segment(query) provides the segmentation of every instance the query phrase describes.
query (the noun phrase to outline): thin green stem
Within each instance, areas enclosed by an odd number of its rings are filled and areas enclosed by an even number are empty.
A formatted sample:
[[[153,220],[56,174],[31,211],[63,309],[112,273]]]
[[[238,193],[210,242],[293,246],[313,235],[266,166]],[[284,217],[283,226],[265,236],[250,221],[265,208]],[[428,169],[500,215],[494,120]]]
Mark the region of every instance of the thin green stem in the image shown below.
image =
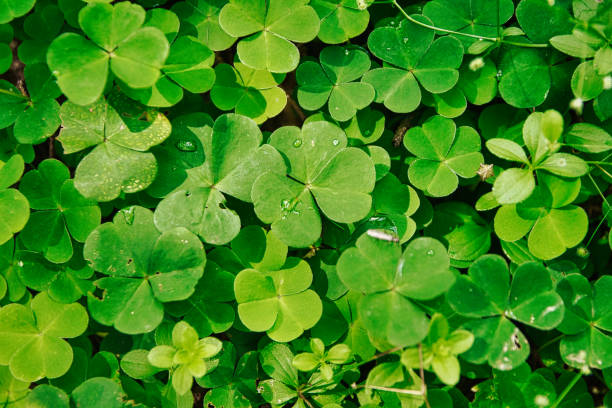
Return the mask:
[[[483,41],[488,41],[496,43],[511,45],[530,48],[547,48],[549,44],[538,44],[524,43],[504,40],[501,38],[489,37],[466,33],[456,31],[438,27],[419,21],[411,16],[399,5],[398,0],[392,0],[392,4],[398,9],[405,18],[415,24],[435,31],[467,37],[477,39]]]
[[[557,408],[561,403],[570,391],[582,377],[582,372],[578,372],[574,378],[569,382],[565,388],[558,397],[554,404],[550,407],[553,408]]]
[[[24,95],[15,93],[5,89],[0,88],[0,94],[3,94],[18,98],[24,99],[25,100],[29,100],[29,98]]]
[[[538,349],[538,352],[544,349],[553,344],[561,339],[566,335],[562,334],[558,336],[557,336],[541,345]]]
[[[606,219],[612,208],[603,194],[601,190],[590,173],[587,174],[593,184],[601,198],[605,202],[608,207],[608,209],[591,235],[588,241],[587,242],[586,247],[588,247]]]

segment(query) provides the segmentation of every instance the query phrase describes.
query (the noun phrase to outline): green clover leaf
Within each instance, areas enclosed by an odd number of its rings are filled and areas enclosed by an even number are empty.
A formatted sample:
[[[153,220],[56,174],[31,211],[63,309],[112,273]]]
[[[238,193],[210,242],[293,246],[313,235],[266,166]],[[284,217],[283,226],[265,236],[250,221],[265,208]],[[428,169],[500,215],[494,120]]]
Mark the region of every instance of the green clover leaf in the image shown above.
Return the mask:
[[[439,379],[446,384],[451,386],[457,384],[460,378],[460,367],[457,355],[461,354],[470,349],[474,342],[474,336],[470,332],[460,329],[450,332],[449,323],[443,315],[436,313],[431,320],[429,328],[429,332],[421,351],[423,357],[420,357],[418,348],[409,348],[403,351],[401,357],[401,363],[409,369],[420,368],[422,359],[424,367],[435,372]]]
[[[12,375],[19,380],[27,382],[37,381],[42,378],[58,378],[68,371],[73,359],[73,352],[71,346],[63,339],[76,337],[83,333],[87,327],[89,319],[85,308],[78,303],[62,304],[52,301],[46,293],[40,293],[33,298],[29,306],[14,303],[0,308],[0,364],[9,366]]]
[[[389,110],[399,113],[413,112],[421,103],[421,86],[429,92],[436,94],[449,91],[457,82],[459,78],[458,68],[461,64],[463,56],[463,48],[460,42],[452,37],[443,37],[434,41],[434,31],[407,21],[402,21],[397,28],[393,27],[381,27],[373,30],[368,39],[368,47],[374,55],[390,65],[372,70],[364,75],[363,81],[372,84],[377,92],[375,102],[384,104]],[[413,18],[426,23],[432,22],[426,17],[417,15]]]
[[[233,45],[237,38],[230,35],[222,29],[219,23],[219,15],[222,9],[230,0],[186,0],[173,5],[172,10],[181,19],[181,31],[197,37],[213,51],[222,51],[227,49]]]
[[[152,27],[143,27],[145,12],[141,6],[127,2],[123,2],[113,5],[98,2],[94,2],[83,8],[79,13],[79,25],[90,40],[76,33],[65,33],[56,38],[50,45],[47,55],[47,62],[52,72],[56,75],[59,87],[74,104],[83,105],[92,104],[101,97],[107,82],[109,70],[118,78],[132,88],[148,88],[154,85],[160,77],[160,70],[168,56],[169,46],[165,36],[159,29]]]
[[[494,219],[494,229],[497,236],[503,241],[514,242],[529,234],[528,241],[528,247],[531,254],[540,259],[549,260],[560,256],[569,248],[577,246],[586,235],[588,228],[588,218],[585,210],[580,207],[571,204],[577,196],[580,190],[580,180],[576,179],[570,182],[563,178],[543,173],[537,173],[543,185],[537,188],[527,200],[519,204],[503,205],[497,212]]]
[[[21,179],[20,190],[28,200],[32,209],[40,211],[33,212],[21,235],[22,240],[27,248],[33,251],[42,252],[47,259],[56,263],[63,263],[71,259],[73,252],[71,237],[80,242],[84,242],[91,231],[100,224],[101,215],[100,210],[96,202],[84,198],[75,188],[68,169],[63,163],[54,159],[48,159],[40,163],[37,170],[30,171]]]
[[[198,235],[206,242],[219,245],[229,242],[237,235],[240,229],[240,218],[237,213],[226,206],[226,194],[247,202],[251,202],[251,188],[259,172],[269,171],[269,174],[278,175],[284,173],[285,168],[281,155],[270,145],[261,145],[263,136],[254,121],[242,115],[226,114],[217,118],[210,134],[205,137],[204,152],[207,159],[203,165],[187,170],[187,179],[160,203],[155,212],[155,224],[160,230],[165,231],[180,226],[187,228]]]
[[[259,358],[262,369],[271,378],[260,382],[260,391],[263,398],[267,401],[276,404],[284,404],[299,396],[297,389],[299,385],[298,378],[298,372],[292,363],[294,356],[290,348],[286,344],[272,343],[261,350],[259,354]]]
[[[301,106],[309,110],[317,110],[327,103],[329,112],[333,119],[340,121],[346,121],[354,117],[357,111],[367,107],[374,100],[375,94],[374,88],[369,83],[353,82],[361,77],[370,69],[370,59],[364,51],[356,48],[347,48],[334,46],[323,49],[320,54],[320,64],[310,61],[302,63],[298,68],[296,74],[298,85],[298,100]]]
[[[498,34],[498,29],[512,17],[514,13],[514,3],[510,0],[502,0],[498,2],[492,2],[485,0],[434,0],[426,3],[423,9],[423,14],[433,21],[435,26],[445,29],[478,36],[489,37],[496,37]],[[475,38],[458,35],[453,35],[463,43],[466,48],[478,40]]]
[[[187,299],[193,294],[195,286],[203,274],[206,258],[202,244],[196,236],[184,228],[174,228],[161,233],[155,227],[153,220],[153,212],[138,206],[125,209],[115,215],[112,222],[105,223],[96,228],[88,237],[84,249],[84,258],[91,262],[94,270],[108,276],[94,282],[103,292],[100,298],[90,293],[88,297],[88,305],[91,316],[102,324],[113,325],[119,331],[129,334],[145,333],[154,330],[160,323],[163,317],[163,303]]]
[[[516,9],[516,17],[520,26],[530,40],[537,43],[547,43],[553,36],[570,33],[574,26],[570,14],[565,6],[558,3],[551,3],[546,0],[521,0]],[[546,20],[546,24],[541,23]]]
[[[296,247],[305,247],[316,241],[321,234],[321,218],[319,208],[327,218],[337,222],[346,223],[355,222],[365,217],[370,210],[372,201],[370,193],[373,189],[375,181],[375,170],[371,159],[360,149],[347,147],[347,137],[341,129],[329,122],[308,122],[300,129],[296,127],[285,126],[275,131],[270,137],[270,144],[285,156],[290,171],[287,177],[270,172],[264,173],[253,184],[252,196],[257,216],[264,222],[272,224],[272,229],[279,238],[288,245]]]
[[[79,163],[75,173],[74,184],[76,188],[84,197],[101,201],[109,201],[115,199],[122,193],[131,193],[143,190],[153,182],[157,171],[157,165],[154,155],[146,150],[164,141],[170,135],[171,125],[167,118],[162,114],[139,105],[118,93],[112,93],[107,101],[102,99],[90,106],[81,106],[68,101],[63,104],[60,111],[63,126],[58,138],[67,154],[76,152],[95,146]]]
[[[26,292],[26,288],[20,276],[20,269],[23,265],[19,258],[20,258],[21,252],[15,249],[15,240],[11,238],[7,242],[0,246],[0,280],[5,283],[0,282],[0,286],[5,286],[4,292],[3,296],[0,296],[0,300],[2,300],[8,291],[7,299],[12,302],[15,302],[23,298]]]
[[[13,130],[15,139],[22,144],[38,144],[43,142],[57,130],[60,124],[59,113],[60,109],[59,105],[55,100],[61,93],[54,81],[49,70],[45,64],[33,64],[26,67],[24,74],[29,93],[27,97],[13,85],[4,80],[0,81],[0,88],[2,92],[0,96],[0,106],[3,111],[0,115],[0,128],[5,128],[14,124]]]
[[[312,272],[309,266],[305,261],[298,258],[289,257],[279,268],[263,268],[259,269],[251,268],[242,270],[236,277],[234,284],[234,289],[238,306],[238,314],[243,324],[251,331],[260,332],[265,331],[272,340],[279,342],[288,342],[297,338],[306,330],[314,326],[320,318],[322,313],[322,305],[318,294],[309,288],[312,281]]]
[[[236,37],[247,37],[239,42],[237,46],[237,54],[241,62],[253,69],[260,70],[267,70],[274,73],[285,73],[295,70],[299,62],[299,52],[293,42],[305,43],[313,40],[319,32],[320,21],[315,10],[307,4],[308,0],[232,0],[223,7],[219,16],[219,22],[223,30],[230,35]]]
[[[121,408],[123,405],[123,400],[125,396],[120,384],[116,381],[109,378],[99,377],[95,377],[87,380],[74,389],[71,396],[76,406],[96,408]]]
[[[612,328],[612,309],[610,305],[609,293],[612,288],[612,278],[608,276],[601,276],[592,286],[585,277],[579,274],[570,274],[560,281],[557,287],[558,292],[564,300],[566,308],[566,315],[563,323],[559,326],[559,330],[566,335],[560,342],[560,352],[564,362],[571,366],[585,370],[590,367],[600,369],[612,366],[612,338],[609,334]]]
[[[14,234],[22,230],[27,223],[30,216],[29,203],[27,199],[22,193],[15,189],[9,187],[18,181],[23,173],[24,169],[24,163],[23,158],[17,154],[12,156],[8,161],[4,162],[0,161],[0,215],[0,244],[4,244],[12,238]]]
[[[0,5],[0,24],[5,24],[18,17],[20,17],[26,14],[35,6],[36,0],[5,0]]]
[[[27,251],[20,251],[18,255],[20,267],[18,270],[18,275],[23,283],[28,287],[38,291],[46,291],[49,297],[54,301],[65,304],[75,302],[88,293],[93,292],[95,288],[90,279],[93,275],[94,271],[84,260],[79,246],[77,251],[69,262],[60,265],[50,262],[38,253]]]
[[[225,270],[208,258],[204,273],[206,278],[199,281],[195,288],[194,294],[184,301],[166,303],[165,310],[171,315],[180,317],[196,329],[200,337],[204,337],[214,333],[221,333],[230,329],[234,323],[235,315],[234,308],[228,303],[235,299],[233,287],[235,275]]]
[[[455,311],[461,315],[480,319],[467,322],[462,326],[475,335],[474,346],[462,356],[468,361],[478,364],[488,361],[491,366],[499,370],[510,370],[525,361],[530,351],[529,343],[521,331],[514,325],[510,319],[544,330],[550,330],[560,324],[563,319],[565,309],[561,298],[554,290],[553,282],[550,272],[541,264],[534,262],[523,263],[515,271],[511,282],[507,263],[501,256],[489,254],[480,257],[469,268],[468,275],[460,275],[447,294],[447,300]]]
[[[266,70],[255,70],[239,62],[234,62],[234,66],[227,64],[221,63],[215,67],[217,79],[211,91],[210,96],[215,106],[222,110],[232,110],[236,113],[250,117],[260,124],[282,112],[287,103],[287,96],[284,90],[279,87],[285,78],[285,74],[273,74]]]
[[[0,403],[9,408],[13,408],[15,401],[23,401],[27,396],[30,390],[29,387],[31,383],[18,380],[12,375],[8,366],[0,366]]]
[[[198,378],[203,376],[211,369],[210,364],[206,362],[216,356],[222,350],[222,345],[221,341],[213,337],[207,337],[200,339],[195,329],[185,322],[181,321],[176,324],[172,331],[172,346],[168,345],[158,345],[151,350],[148,355],[148,359],[151,365],[158,368],[171,369],[172,385],[176,392],[180,395],[186,394],[191,388],[194,377]],[[217,365],[212,364],[212,369]]]
[[[317,13],[321,21],[318,36],[320,40],[327,44],[339,44],[359,35],[365,31],[368,25],[370,19],[370,15],[368,11],[359,8],[356,0],[312,0],[310,4]]]
[[[214,61],[214,53],[202,41],[195,37],[187,35],[176,37],[180,24],[178,17],[170,11],[163,9],[148,10],[144,27],[156,27],[165,34],[170,44],[170,50],[167,58],[161,69],[161,75],[154,85],[147,89],[134,89],[126,85],[121,87],[123,92],[132,98],[148,106],[157,107],[167,107],[177,104],[184,96],[183,88],[192,93],[204,93],[211,89],[215,81],[215,74],[211,66]]]
[[[359,315],[370,336],[387,342],[395,346],[406,346],[416,344],[426,336],[429,322],[425,313],[414,301],[429,300],[442,294],[454,283],[454,277],[449,268],[449,260],[447,252],[443,245],[435,239],[423,237],[411,240],[403,253],[400,246],[395,243],[375,238],[365,233],[356,242],[356,247],[345,250],[340,257],[337,264],[338,276],[349,289],[365,294],[359,306]]]
[[[480,137],[474,129],[467,126],[457,128],[453,120],[438,116],[434,116],[426,121],[421,127],[413,127],[406,134],[404,138],[404,146],[418,158],[411,163],[408,173],[409,179],[414,186],[435,197],[441,197],[449,195],[458,188],[458,176],[469,178],[475,176],[480,164],[485,161],[480,151]]]
[[[544,102],[551,88],[551,77],[548,64],[542,54],[533,49],[518,47],[507,47],[504,51],[498,66],[500,75],[499,90],[500,95],[506,103],[517,108],[530,108],[538,106]]]

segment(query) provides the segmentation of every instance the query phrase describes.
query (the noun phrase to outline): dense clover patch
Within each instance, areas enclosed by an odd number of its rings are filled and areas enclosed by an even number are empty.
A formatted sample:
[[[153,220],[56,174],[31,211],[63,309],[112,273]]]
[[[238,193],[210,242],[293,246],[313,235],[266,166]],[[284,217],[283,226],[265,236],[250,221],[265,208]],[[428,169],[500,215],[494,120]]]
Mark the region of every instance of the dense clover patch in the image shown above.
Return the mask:
[[[0,407],[7,408],[265,408],[494,408],[591,408],[612,406],[612,59],[612,0],[0,0]]]

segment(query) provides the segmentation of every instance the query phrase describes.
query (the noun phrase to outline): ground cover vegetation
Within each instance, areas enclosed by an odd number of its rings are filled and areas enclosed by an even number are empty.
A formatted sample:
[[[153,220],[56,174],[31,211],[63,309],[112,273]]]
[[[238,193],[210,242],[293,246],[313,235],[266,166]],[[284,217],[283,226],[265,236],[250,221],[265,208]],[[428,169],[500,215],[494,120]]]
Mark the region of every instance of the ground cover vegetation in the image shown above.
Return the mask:
[[[612,407],[612,233],[612,0],[0,0],[0,408],[249,407],[529,408]]]

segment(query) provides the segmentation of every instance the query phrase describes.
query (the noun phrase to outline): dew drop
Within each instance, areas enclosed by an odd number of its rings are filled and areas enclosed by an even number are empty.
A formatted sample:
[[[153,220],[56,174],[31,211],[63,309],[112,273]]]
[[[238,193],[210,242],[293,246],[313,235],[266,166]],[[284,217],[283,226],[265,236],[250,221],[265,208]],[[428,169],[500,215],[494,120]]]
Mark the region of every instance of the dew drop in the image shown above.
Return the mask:
[[[349,53],[350,53],[348,49],[345,50],[345,55],[349,55]]]
[[[339,144],[339,140],[335,139],[332,141],[332,143],[335,147],[336,146]]]
[[[567,163],[565,158],[562,158],[558,160],[558,165],[559,167],[563,167],[566,166]]]
[[[496,76],[498,79],[501,78],[502,74],[503,74],[501,70],[498,70],[497,74],[496,75]]]
[[[302,144],[302,140],[300,139],[296,139],[293,143],[293,147],[297,148],[301,146]]]
[[[409,38],[405,37],[403,39],[404,44],[406,44],[409,40]]]
[[[121,210],[122,215],[123,214],[125,221],[127,225],[132,225],[134,220],[134,215],[135,207],[131,206],[133,207],[131,207]]]
[[[184,152],[193,152],[197,150],[196,146],[193,142],[185,140],[181,140],[176,143],[177,150],[178,149]]]
[[[430,250],[427,251],[427,255],[432,256],[434,255],[434,251],[430,249]]]

